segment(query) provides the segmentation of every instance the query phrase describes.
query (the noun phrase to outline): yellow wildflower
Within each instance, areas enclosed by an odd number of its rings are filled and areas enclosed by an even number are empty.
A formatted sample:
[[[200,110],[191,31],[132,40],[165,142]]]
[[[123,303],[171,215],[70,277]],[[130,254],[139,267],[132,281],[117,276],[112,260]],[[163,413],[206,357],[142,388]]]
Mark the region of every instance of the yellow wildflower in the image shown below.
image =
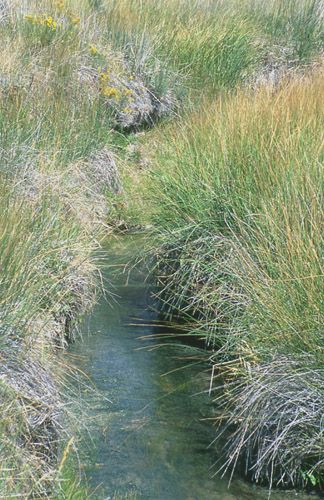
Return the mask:
[[[89,49],[93,54],[94,52],[94,54],[98,52],[98,50],[93,44],[89,44]]]

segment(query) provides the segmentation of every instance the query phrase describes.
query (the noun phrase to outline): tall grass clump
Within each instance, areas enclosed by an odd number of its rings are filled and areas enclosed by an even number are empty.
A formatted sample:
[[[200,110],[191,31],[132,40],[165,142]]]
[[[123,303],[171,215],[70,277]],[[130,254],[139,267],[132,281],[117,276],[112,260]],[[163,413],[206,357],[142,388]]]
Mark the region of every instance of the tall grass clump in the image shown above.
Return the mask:
[[[31,200],[20,192],[13,182],[7,185],[2,175],[0,208],[1,216],[0,260],[1,265],[0,305],[1,309],[0,347],[1,351],[0,372],[0,404],[1,426],[0,458],[1,466],[0,489],[2,498],[11,498],[18,493],[22,498],[45,497],[53,488],[61,439],[66,438],[66,422],[68,415],[65,410],[62,396],[58,383],[58,372],[55,366],[55,349],[63,346],[74,336],[72,327],[83,313],[93,305],[95,294],[95,276],[96,266],[91,255],[96,246],[91,237],[87,236],[77,217],[68,213],[59,200],[48,190],[38,195],[39,199]]]
[[[242,368],[236,380],[238,389],[231,391],[231,383],[224,397],[230,408],[231,422],[243,421],[236,436],[237,456],[228,460],[233,466],[246,457],[247,471],[261,471],[254,479],[267,480],[272,469],[271,483],[298,484],[310,474],[320,480],[323,465],[318,459],[322,454],[321,421],[310,403],[304,402],[314,420],[304,432],[310,438],[313,428],[317,435],[318,456],[314,460],[314,448],[309,447],[311,460],[306,453],[298,462],[293,451],[289,460],[276,454],[255,455],[257,447],[265,446],[275,427],[279,436],[276,450],[290,445],[286,439],[292,421],[280,419],[283,406],[266,406],[273,385],[256,392],[257,406],[265,410],[264,425],[252,447],[249,441],[255,435],[252,426],[258,418],[251,405],[248,417],[239,416],[238,404],[249,386],[252,392],[264,363],[274,367],[279,355],[287,360],[287,378],[293,365],[307,354],[315,367],[310,378],[297,375],[292,388],[288,384],[286,389],[293,398],[297,384],[315,384],[323,348],[323,314],[322,289],[324,244],[321,230],[323,223],[323,117],[321,112],[324,90],[320,71],[302,78],[284,80],[275,91],[270,84],[254,92],[239,90],[232,96],[222,96],[202,106],[200,110],[175,126],[166,127],[159,136],[153,136],[155,151],[151,156],[152,166],[146,190],[149,222],[154,224],[158,232],[158,243],[153,245],[157,257],[158,291],[164,309],[172,316],[179,316],[187,322],[188,331],[213,345],[214,353],[209,355],[217,364],[226,362]],[[292,431],[295,439],[303,431],[297,425]],[[269,384],[273,382],[280,373],[269,376]]]
[[[100,265],[93,253],[100,248],[100,240],[111,228],[107,224],[113,199],[121,190],[115,157],[111,151],[116,120],[123,115],[122,106],[131,102],[130,92],[117,102],[115,94],[124,90],[120,78],[129,79],[129,75],[118,57],[106,52],[98,56],[96,50],[96,27],[86,3],[59,2],[43,2],[41,13],[39,2],[13,2],[6,7],[6,15],[0,26],[1,35],[0,68],[0,291],[0,417],[1,423],[0,456],[0,498],[45,498],[65,495],[62,483],[64,455],[77,451],[71,423],[75,419],[69,410],[71,401],[66,401],[67,389],[58,355],[67,343],[75,339],[80,318],[94,305],[100,286]],[[110,69],[115,91],[110,97],[102,94],[99,63]],[[71,444],[62,452],[63,441]]]
[[[276,46],[280,45],[284,50],[280,52],[283,58],[283,62],[292,64],[309,63],[311,59],[323,50],[324,35],[323,26],[323,5],[321,1],[317,0],[305,0],[301,2],[294,0],[283,1],[277,0],[265,4],[257,0],[248,1],[248,8],[252,17],[260,26],[265,35],[276,41]]]
[[[209,91],[226,85],[233,86],[243,78],[246,73],[250,71],[258,65],[262,53],[261,46],[257,42],[258,37],[252,23],[245,17],[240,9],[236,10],[222,2],[202,1],[204,2],[188,1],[185,6],[178,0],[170,0],[164,3],[158,0],[141,2],[140,5],[124,0],[120,2],[111,2],[108,12],[108,22],[107,29],[108,37],[115,46],[128,49],[136,52],[138,61],[150,55],[163,60],[163,69],[168,66],[180,72],[190,85],[196,88],[209,87]]]

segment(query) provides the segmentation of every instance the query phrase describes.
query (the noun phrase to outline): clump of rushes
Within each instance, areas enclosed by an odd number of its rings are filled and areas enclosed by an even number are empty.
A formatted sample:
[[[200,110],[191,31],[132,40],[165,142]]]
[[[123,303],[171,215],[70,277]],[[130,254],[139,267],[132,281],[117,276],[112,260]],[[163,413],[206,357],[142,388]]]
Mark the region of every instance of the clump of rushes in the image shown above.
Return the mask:
[[[322,228],[324,219],[323,116],[321,112],[324,89],[321,73],[314,70],[312,75],[283,81],[275,91],[271,85],[252,91],[237,91],[235,95],[222,96],[202,106],[199,112],[153,136],[155,151],[148,154],[153,164],[147,184],[145,214],[159,232],[156,246],[158,278],[165,309],[173,316],[179,316],[187,322],[188,331],[212,344],[214,351],[208,354],[218,366],[231,361],[237,369],[249,361],[257,368],[280,354],[297,362],[307,354],[316,366],[320,366],[324,341],[322,325],[324,320],[322,289],[324,242]],[[309,440],[310,460],[306,453],[301,464],[293,449],[291,460],[274,453],[263,466],[256,455],[252,454],[247,473],[260,470],[260,477],[266,478],[268,467],[274,468],[271,483],[280,483],[282,459],[285,475],[282,483],[299,484],[304,471],[319,479],[322,475],[322,464],[318,457],[324,452],[319,437],[313,447],[309,422],[299,421],[300,425],[291,429],[295,439],[302,434]],[[251,411],[238,430],[236,445],[243,438],[244,446],[238,453],[253,449],[249,442],[258,414]],[[273,431],[280,419],[281,407],[274,407],[272,416],[268,415]],[[250,384],[249,371],[237,383],[244,397],[245,384]],[[313,379],[306,376],[309,390],[316,392],[316,375]],[[240,411],[233,395],[230,415],[237,415]],[[277,436],[271,433],[265,436],[275,448]],[[282,429],[283,436],[292,424],[290,419]],[[305,399],[303,405],[312,413],[311,402]],[[229,459],[227,463],[235,467],[238,462]],[[318,445],[317,461],[312,455]],[[252,426],[243,437],[249,421]],[[283,390],[291,391],[291,387],[283,385]],[[314,415],[318,432],[319,420]],[[300,394],[307,394],[301,386]]]
[[[297,359],[279,355],[259,364],[246,362],[240,366],[235,365],[227,367],[228,382],[225,386],[223,396],[219,402],[219,410],[225,409],[219,417],[227,422],[222,432],[228,432],[230,436],[226,444],[227,461],[220,467],[221,471],[234,470],[236,466],[251,479],[262,484],[286,487],[292,485],[300,487],[316,487],[322,490],[324,469],[323,450],[323,429],[322,425],[324,405],[323,382],[324,378],[323,367],[315,362],[313,358],[306,355]]]
[[[66,437],[66,425],[70,418],[59,389],[57,360],[55,356],[55,350],[65,345],[68,337],[73,337],[73,325],[94,303],[96,288],[96,266],[91,255],[96,246],[92,238],[100,235],[98,228],[94,233],[86,235],[84,227],[76,216],[72,215],[68,205],[64,206],[60,197],[47,187],[33,193],[27,190],[25,178],[25,194],[17,188],[18,179],[7,180],[5,172],[1,171],[1,200],[0,204],[1,218],[0,256],[1,274],[0,296],[1,304],[0,347],[1,352],[0,369],[1,394],[0,399],[1,432],[0,449],[0,460],[1,464],[0,485],[1,496],[11,498],[19,493],[28,498],[46,498],[52,489],[57,473],[60,440]]]
[[[283,62],[297,65],[308,63],[323,49],[324,34],[323,23],[323,7],[320,0],[305,0],[301,1],[295,0],[277,0],[266,5],[259,1],[247,1],[246,6],[249,17],[259,24],[267,39],[276,40],[275,53],[280,46],[286,49],[282,55]]]
[[[253,96],[240,91],[236,96],[220,99],[207,106],[176,130],[167,128],[156,152],[154,169],[148,187],[147,196],[151,205],[152,220],[159,229],[180,238],[189,244],[208,230],[231,243],[231,270],[233,276],[244,288],[250,300],[246,318],[253,315],[244,337],[254,343],[257,349],[275,346],[280,337],[280,347],[307,349],[318,345],[321,322],[319,313],[321,304],[319,280],[323,272],[321,258],[323,246],[321,227],[323,214],[322,205],[322,151],[321,132],[324,119],[319,111],[323,88],[320,76],[315,74],[300,81],[285,82],[275,94],[270,88],[263,88]],[[238,332],[242,327],[242,317],[238,323]],[[258,302],[261,309],[254,308]],[[273,330],[281,333],[274,335]]]

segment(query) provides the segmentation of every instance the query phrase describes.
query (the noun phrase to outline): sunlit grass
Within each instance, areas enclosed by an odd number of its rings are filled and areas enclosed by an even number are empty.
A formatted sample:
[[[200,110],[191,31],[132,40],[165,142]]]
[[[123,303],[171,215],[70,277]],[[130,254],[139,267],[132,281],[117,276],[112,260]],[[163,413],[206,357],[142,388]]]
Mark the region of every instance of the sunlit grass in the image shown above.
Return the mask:
[[[270,86],[253,93],[241,91],[234,96],[217,99],[202,106],[199,112],[185,119],[181,125],[167,127],[152,139],[157,146],[153,158],[156,166],[151,173],[146,195],[151,207],[151,219],[170,243],[169,231],[176,247],[178,237],[180,248],[206,236],[206,250],[196,256],[192,262],[202,274],[202,267],[207,266],[206,276],[219,266],[218,253],[211,257],[208,245],[213,245],[213,237],[223,239],[225,248],[231,247],[232,257],[229,263],[224,256],[224,271],[247,298],[246,313],[239,318],[237,328],[241,330],[243,318],[248,322],[244,328],[244,339],[255,337],[256,348],[262,338],[262,346],[275,346],[279,339],[281,348],[296,342],[295,348],[316,350],[320,336],[321,314],[321,291],[323,242],[321,229],[323,218],[322,200],[323,172],[323,117],[320,110],[324,92],[321,74],[285,82],[275,93]],[[197,280],[197,285],[192,282],[192,293],[213,295],[210,289],[200,288],[205,279]],[[216,309],[219,298],[216,292],[214,302]],[[204,264],[205,251],[208,264]],[[188,303],[194,298],[189,294]],[[219,278],[215,278],[216,289]]]
[[[309,419],[301,420],[293,427],[296,398],[301,398],[300,403],[308,407],[306,392],[317,393],[316,380],[322,376],[320,368],[323,352],[323,261],[324,251],[323,230],[323,115],[321,111],[324,93],[321,70],[310,75],[283,80],[275,90],[271,83],[256,90],[238,90],[232,95],[225,94],[202,104],[199,110],[153,134],[145,149],[152,166],[146,181],[144,219],[155,227],[158,238],[149,240],[149,251],[156,254],[157,295],[160,299],[161,309],[171,318],[180,318],[189,334],[205,341],[212,351],[208,355],[218,369],[229,366],[232,372],[229,385],[224,384],[227,412],[221,417],[231,425],[241,423],[231,441],[231,448],[225,450],[228,467],[235,467],[242,459],[255,479],[261,478],[269,484],[303,485],[309,481],[319,485],[323,474],[320,412],[309,406]],[[267,403],[273,395],[274,381],[283,377],[282,401],[286,402],[286,413],[292,416],[285,421],[280,418],[281,406]],[[305,436],[307,443],[300,464],[295,467],[292,445],[301,433]],[[248,408],[246,401],[238,407],[247,395],[255,394],[255,401]],[[288,447],[292,452],[288,458],[280,453]],[[265,424],[259,428],[258,419],[261,411]],[[278,473],[284,460],[286,465],[281,477]],[[262,450],[257,465],[253,457]]]
[[[113,217],[126,226],[135,222],[154,226],[159,234],[156,252],[164,310],[170,315],[187,318],[192,334],[204,337],[223,361],[237,356],[261,361],[277,350],[296,355],[307,352],[317,359],[322,354],[323,204],[323,82],[311,65],[314,59],[319,67],[324,42],[323,7],[318,0],[276,0],[266,5],[258,0],[232,1],[197,0],[87,1],[66,0],[22,2],[15,0],[6,6],[6,16],[0,23],[0,339],[3,351],[1,378],[5,395],[0,406],[3,436],[12,431],[12,439],[1,440],[1,468],[9,473],[1,476],[0,490],[9,494],[51,495],[58,457],[49,444],[37,448],[29,420],[39,406],[39,395],[17,385],[17,378],[5,379],[6,365],[14,362],[12,373],[21,372],[28,356],[33,360],[29,376],[36,388],[37,375],[46,377],[46,365],[56,346],[61,348],[69,336],[73,338],[73,327],[94,302],[99,267],[92,255]],[[153,164],[148,177],[146,169],[123,166],[124,193],[110,149],[127,159],[132,138],[122,137],[131,115],[139,118],[128,130],[137,131],[157,123],[159,106],[164,104],[169,114],[177,102],[183,118],[146,135],[141,148]],[[277,67],[296,68],[295,77],[251,90],[247,85],[258,80],[258,75]],[[61,498],[88,498],[89,493],[72,480]],[[57,423],[50,411],[49,427]],[[188,111],[195,102],[200,108]],[[55,379],[55,370],[47,375]],[[308,75],[306,66],[315,72]]]
[[[167,66],[172,67],[186,76],[188,83],[196,88],[209,87],[209,91],[216,87],[224,85],[233,85],[242,79],[245,72],[250,71],[258,64],[262,52],[256,43],[257,35],[251,23],[238,11],[234,13],[232,8],[217,3],[211,7],[207,2],[195,2],[187,1],[185,9],[179,0],[171,0],[167,2],[156,0],[152,2],[144,1],[137,4],[124,0],[120,2],[112,2],[108,9],[107,36],[111,43],[127,51],[127,47],[132,47],[135,57],[133,64],[143,59],[161,58],[165,67],[161,71],[167,71]]]

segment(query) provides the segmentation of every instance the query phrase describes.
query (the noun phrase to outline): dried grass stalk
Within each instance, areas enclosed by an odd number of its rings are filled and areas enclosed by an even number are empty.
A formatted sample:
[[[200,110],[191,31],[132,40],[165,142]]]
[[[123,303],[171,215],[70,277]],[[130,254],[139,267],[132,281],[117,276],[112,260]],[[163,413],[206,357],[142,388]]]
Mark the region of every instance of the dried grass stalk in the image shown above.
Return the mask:
[[[226,423],[223,432],[233,431],[226,443],[226,454],[228,458],[220,470],[224,472],[231,469],[233,473],[236,468],[241,468],[250,479],[271,486],[305,486],[306,482],[320,483],[324,465],[324,447],[323,430],[324,397],[323,392],[324,370],[315,365],[311,359],[297,360],[280,355],[270,362],[252,366],[248,363],[233,384],[228,385],[223,401],[226,409],[222,417]]]

